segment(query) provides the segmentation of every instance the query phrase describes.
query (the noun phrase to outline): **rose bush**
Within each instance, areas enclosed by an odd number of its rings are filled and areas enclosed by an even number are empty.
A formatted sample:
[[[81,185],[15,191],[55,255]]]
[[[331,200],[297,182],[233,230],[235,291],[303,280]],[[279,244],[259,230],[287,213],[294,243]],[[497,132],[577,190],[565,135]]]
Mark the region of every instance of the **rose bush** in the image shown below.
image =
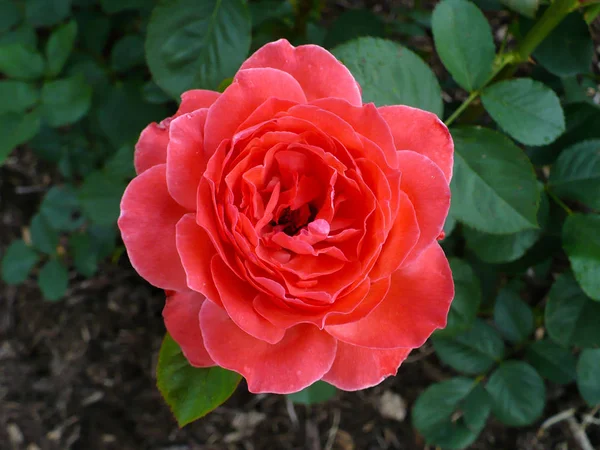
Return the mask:
[[[135,165],[138,176],[130,183],[122,199],[119,225],[131,262],[142,278],[168,292],[164,315],[166,327],[191,364],[198,367],[220,366],[244,375],[252,392],[292,393],[321,379],[347,391],[373,386],[395,372],[412,349],[421,346],[435,329],[444,327],[454,290],[447,259],[437,242],[449,208],[454,144],[446,127],[434,114],[406,106],[379,107],[362,103],[360,87],[345,66],[323,48],[311,44],[295,48],[283,39],[262,47],[244,63],[224,93],[196,90],[186,92],[175,116],[147,126],[136,145]]]

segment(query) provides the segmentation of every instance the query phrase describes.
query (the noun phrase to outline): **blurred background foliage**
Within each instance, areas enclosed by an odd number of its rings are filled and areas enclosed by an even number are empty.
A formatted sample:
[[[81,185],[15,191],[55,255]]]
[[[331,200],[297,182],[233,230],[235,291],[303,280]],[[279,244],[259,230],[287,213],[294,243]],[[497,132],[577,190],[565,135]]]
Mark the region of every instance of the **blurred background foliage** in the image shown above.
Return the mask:
[[[133,175],[133,150],[140,132],[149,122],[162,120],[175,112],[180,92],[193,88],[224,90],[247,55],[267,42],[284,37],[294,44],[312,43],[325,46],[347,65],[362,86],[364,102],[411,105],[432,111],[451,125],[457,153],[452,185],[453,201],[442,244],[451,261],[457,291],[447,327],[430,340],[439,365],[449,376],[427,388],[414,405],[412,424],[427,442],[444,448],[464,448],[474,443],[490,415],[507,426],[528,426],[543,418],[549,392],[560,386],[570,405],[597,413],[600,399],[600,127],[598,56],[598,3],[530,0],[449,0],[437,2],[278,0],[0,0],[0,184],[7,193],[0,200],[23,206],[22,222],[2,252],[1,275],[5,284],[15,285],[34,279],[44,300],[54,302],[66,298],[72,282],[96,276],[100,268],[114,267],[126,257],[116,228],[121,194]],[[531,49],[532,37],[548,11],[567,5],[562,22]],[[336,395],[329,385],[321,383],[289,398],[299,404],[313,404]],[[35,185],[23,184],[19,169],[25,160],[43,175]],[[595,421],[583,419],[584,428]]]

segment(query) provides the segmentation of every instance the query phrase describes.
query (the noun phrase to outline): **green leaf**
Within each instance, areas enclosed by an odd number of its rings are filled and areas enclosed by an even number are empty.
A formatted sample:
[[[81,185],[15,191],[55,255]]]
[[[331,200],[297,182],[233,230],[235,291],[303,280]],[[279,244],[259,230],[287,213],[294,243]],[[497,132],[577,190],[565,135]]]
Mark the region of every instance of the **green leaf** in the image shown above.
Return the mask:
[[[485,262],[495,264],[515,261],[523,256],[538,240],[542,234],[542,230],[527,230],[511,234],[494,234],[484,233],[472,228],[465,227],[464,235],[468,248],[472,250],[478,258]],[[541,193],[541,198],[540,207],[537,214],[538,223],[543,226],[547,223],[549,212],[549,203],[545,193]],[[539,190],[543,192],[543,188]]]
[[[471,2],[464,0],[444,0],[437,5],[432,16],[432,28],[436,49],[444,65],[459,85],[470,92],[482,87],[490,76],[495,55],[495,48],[490,25],[481,11]]]
[[[583,399],[592,407],[600,404],[600,349],[584,349],[579,358],[576,369],[577,371],[577,385]]]
[[[207,0],[200,2],[196,0],[173,0],[160,2],[154,9],[148,27],[146,42],[146,58],[154,79],[158,85],[174,97],[191,88],[215,89],[223,79],[234,75],[247,56],[251,40],[251,27],[250,16],[245,0],[231,0],[224,2],[220,0]]]
[[[38,110],[34,110],[26,114],[10,113],[0,114],[0,163],[2,163],[11,152],[18,146],[32,139],[38,132],[40,128],[40,114]]]
[[[42,77],[44,72],[44,61],[41,55],[34,49],[21,43],[6,43],[0,45],[0,73],[4,73],[7,77],[11,78],[27,80],[35,80]]]
[[[138,10],[152,5],[154,3],[147,0],[100,0],[100,4],[103,11],[107,14],[115,14],[123,11],[130,10]]]
[[[562,347],[548,339],[536,341],[527,348],[526,357],[529,362],[542,376],[558,384],[567,384],[574,380],[576,375],[576,361],[575,357],[569,350]]]
[[[450,337],[436,336],[432,338],[433,346],[440,360],[454,369],[462,373],[475,375],[485,373],[495,363],[501,360],[504,354],[504,345],[501,338],[495,330],[484,322],[478,319],[469,330],[458,335]]]
[[[532,366],[520,361],[508,361],[501,364],[491,376],[486,386],[487,391],[492,399],[492,414],[505,425],[514,426],[526,426],[531,424],[540,417],[544,409],[546,392],[543,380]]]
[[[101,226],[92,224],[87,230],[92,240],[94,250],[97,255],[97,259],[101,260],[110,256],[114,252],[117,234],[117,228],[114,226]]]
[[[77,31],[77,23],[73,20],[65,24],[60,26],[51,34],[46,47],[46,55],[48,76],[54,77],[59,74],[63,68],[73,48]]]
[[[425,62],[418,56],[410,50],[393,41],[378,38],[364,37],[343,44],[332,50],[333,54],[345,64],[362,87],[363,102],[373,102],[378,106],[402,104],[427,110],[436,114],[441,117],[443,113],[443,106],[440,86],[434,74]]]
[[[558,96],[550,88],[539,82],[526,78],[502,81],[485,88],[482,94],[482,101],[486,110],[505,132],[523,144],[534,146],[546,145],[552,142],[565,131],[565,120]]]
[[[545,323],[549,336],[558,343],[564,346],[573,346],[588,347],[600,345],[600,303],[588,298],[570,274],[563,274],[556,281],[550,290],[548,302],[545,311]]]
[[[7,31],[15,25],[21,20],[21,14],[19,9],[13,0],[0,0],[0,33],[3,33]]]
[[[134,150],[132,146],[124,145],[111,157],[107,161],[104,167],[104,171],[108,176],[124,180],[133,179],[136,175],[135,169],[133,164],[134,158]]]
[[[142,90],[142,96],[144,100],[149,103],[156,104],[160,104],[168,102],[172,100],[170,96],[161,89],[157,84],[152,81],[150,81],[143,85]]]
[[[538,230],[527,230],[520,232],[505,235],[484,233],[471,228],[465,230],[465,237],[469,248],[474,251],[478,258],[485,262],[495,264],[514,261],[518,259],[525,254],[528,249],[532,247],[539,238],[542,233]]]
[[[264,23],[274,19],[281,19],[287,16],[292,16],[294,13],[294,9],[291,1],[285,0],[286,1],[276,0],[260,0],[258,1],[250,2],[248,6],[251,16],[252,27],[256,28]]]
[[[532,161],[537,166],[542,166],[552,164],[563,150],[573,145],[586,140],[596,139],[600,139],[600,107],[584,102],[564,105],[564,110],[566,122],[566,132],[548,147],[533,147],[526,150]]]
[[[448,214],[445,221],[443,229],[444,235],[444,239],[448,238],[452,233],[454,230],[456,226],[456,221],[454,217],[449,214]]]
[[[418,397],[412,412],[413,426],[424,436],[427,443],[449,449],[463,449],[472,444],[484,427],[490,412],[490,398],[484,389],[472,379],[459,377],[431,385]]]
[[[115,224],[118,218],[120,209],[119,208],[121,198],[125,189],[124,183],[100,172],[94,172],[86,177],[79,191],[79,200],[84,214],[93,222],[99,225],[106,225]]]
[[[54,229],[64,231],[73,231],[82,225],[82,219],[77,217],[77,212],[79,207],[79,203],[75,192],[69,185],[63,186],[53,186],[47,193],[40,206],[40,212]]]
[[[534,319],[533,312],[529,305],[522,300],[516,291],[508,288],[505,288],[500,291],[494,307],[494,321],[498,329],[504,338],[512,343],[519,343],[524,341],[534,331]]]
[[[451,187],[454,201],[451,206],[451,214],[458,220],[483,232],[499,234],[508,234],[538,227],[536,216],[540,195],[533,168],[525,154],[506,137],[489,129],[478,127],[452,129],[455,146],[455,156],[454,171]]]
[[[563,247],[569,258],[575,277],[585,293],[593,300],[600,301],[600,215],[594,214],[587,215],[581,214],[574,214],[567,217],[563,230]]]
[[[239,374],[221,368],[217,366],[208,368],[197,368],[190,366],[177,343],[176,343],[167,332],[161,346],[157,368],[157,386],[173,413],[180,427],[190,423],[204,416],[222,404],[232,395],[241,379]]]
[[[140,86],[134,83],[126,83],[121,86],[111,88],[97,108],[93,112],[96,116],[101,130],[106,136],[114,149],[118,149],[127,144],[133,146],[138,138],[140,133],[150,122],[159,121],[168,115],[168,110],[160,105],[152,105],[145,102],[141,97]]]
[[[325,47],[330,48],[343,43],[352,39],[364,36],[381,37],[385,37],[385,25],[382,19],[368,9],[351,9],[345,11],[336,18],[329,27],[325,40]]]
[[[581,142],[568,148],[561,153],[556,162],[552,167],[548,183],[551,190],[556,194],[571,200],[579,201],[594,209],[600,209],[600,140],[590,140]]]
[[[450,263],[455,286],[455,295],[448,316],[447,324],[445,328],[436,332],[436,335],[443,336],[451,336],[463,331],[469,329],[474,322],[481,300],[481,292],[479,280],[468,263],[457,258],[451,258]]]
[[[323,381],[318,381],[310,386],[298,392],[287,396],[293,403],[297,404],[310,405],[325,402],[334,397],[337,391],[335,387]]]
[[[111,51],[110,59],[112,69],[116,72],[125,72],[139,65],[143,65],[145,61],[144,56],[144,39],[139,35],[127,35],[116,42]]]
[[[564,92],[563,97],[563,101],[565,104],[585,102],[594,105],[594,97],[596,93],[596,84],[593,78],[589,77],[580,77],[575,75],[561,78],[562,87]]]
[[[94,247],[94,243],[92,237],[86,233],[77,233],[69,237],[69,245],[72,252],[75,269],[81,274],[87,277],[93,276],[97,270],[98,257]]]
[[[34,29],[30,26],[26,24],[22,24],[13,30],[0,35],[0,48],[8,44],[19,44],[31,49],[35,49],[37,46],[37,35]]]
[[[19,81],[9,80],[0,80],[0,99],[3,99],[0,103],[0,115],[9,112],[23,112],[37,103],[39,96],[39,89],[33,84]]]
[[[83,75],[81,74],[58,80],[46,82],[42,89],[42,109],[45,119],[51,126],[58,127],[74,123],[86,115],[90,107],[92,95],[92,88],[87,83]]]
[[[411,36],[409,37],[425,36],[427,35],[426,31],[419,25],[415,23],[401,22],[395,22],[390,25],[393,27],[393,31],[402,35]]]
[[[42,214],[38,213],[32,219],[30,229],[32,242],[33,246],[42,252],[50,255],[55,254],[59,243],[59,235],[50,225],[46,219]]]
[[[576,12],[570,14],[558,24],[558,25],[541,43],[533,53],[534,58],[547,70],[557,76],[567,76],[590,72],[592,63],[593,53],[593,41],[588,26],[580,13]]]
[[[63,20],[69,15],[71,8],[71,0],[27,0],[25,3],[25,13],[27,22],[36,27],[46,27],[51,26]]]
[[[69,278],[67,269],[61,262],[56,259],[50,259],[41,269],[38,275],[38,285],[45,299],[49,301],[56,301],[62,298],[65,294],[68,287]]]
[[[540,0],[500,0],[502,4],[511,9],[525,16],[530,18],[534,18],[538,9],[540,5]]]
[[[91,57],[87,56],[84,56],[74,63],[69,65],[66,75],[70,76],[71,75],[83,74],[88,84],[92,87],[94,92],[93,97],[104,99],[109,86],[109,74],[107,68],[100,64]]]
[[[78,45],[83,49],[97,55],[102,55],[110,34],[111,28],[111,21],[107,16],[99,12],[91,10],[84,10],[75,15],[78,25]]]
[[[11,242],[3,256],[1,266],[2,279],[9,285],[19,284],[26,280],[28,275],[39,259],[39,255],[31,247],[27,246],[23,240],[18,239]]]

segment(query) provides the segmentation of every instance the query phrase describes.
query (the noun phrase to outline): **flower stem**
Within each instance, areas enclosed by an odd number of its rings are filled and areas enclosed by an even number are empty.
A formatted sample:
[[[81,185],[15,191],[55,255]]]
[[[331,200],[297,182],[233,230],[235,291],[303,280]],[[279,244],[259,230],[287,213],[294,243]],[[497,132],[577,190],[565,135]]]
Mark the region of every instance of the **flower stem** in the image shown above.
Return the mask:
[[[545,186],[545,190],[549,197],[553,199],[568,215],[572,215],[573,211],[555,194],[547,187],[549,186]]]
[[[479,95],[479,91],[473,91],[469,96],[454,112],[445,122],[448,127],[453,123],[455,119],[459,117],[462,113]]]
[[[527,61],[529,57],[533,52],[556,26],[571,12],[578,6],[578,0],[555,0],[543,14],[539,21],[536,22],[518,46],[517,51],[520,57],[520,62]]]

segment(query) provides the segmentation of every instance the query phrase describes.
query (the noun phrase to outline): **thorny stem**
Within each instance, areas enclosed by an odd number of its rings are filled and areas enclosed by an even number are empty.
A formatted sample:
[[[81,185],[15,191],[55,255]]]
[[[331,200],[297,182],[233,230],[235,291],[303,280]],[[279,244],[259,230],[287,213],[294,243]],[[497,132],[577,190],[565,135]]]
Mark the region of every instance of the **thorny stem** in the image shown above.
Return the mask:
[[[515,52],[500,56],[501,61],[483,86],[479,89],[472,92],[469,96],[449,118],[444,122],[448,126],[454,122],[475,99],[480,95],[482,90],[500,74],[500,78],[507,78],[513,74],[520,63],[528,61],[532,53],[557,25],[571,12],[578,7],[578,0],[555,0],[530,30],[518,46]]]

